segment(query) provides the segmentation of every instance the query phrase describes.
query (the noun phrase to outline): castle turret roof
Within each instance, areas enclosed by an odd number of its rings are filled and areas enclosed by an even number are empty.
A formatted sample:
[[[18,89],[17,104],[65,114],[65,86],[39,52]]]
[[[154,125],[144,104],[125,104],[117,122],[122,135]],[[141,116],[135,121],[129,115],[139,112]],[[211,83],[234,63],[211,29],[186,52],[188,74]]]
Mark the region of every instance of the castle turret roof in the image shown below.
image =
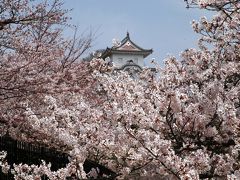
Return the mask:
[[[154,51],[151,49],[144,49],[134,43],[130,38],[130,36],[128,32],[125,38],[121,41],[121,43],[116,46],[114,46],[110,48],[107,47],[106,49],[102,54],[102,58],[104,58],[108,57],[112,54],[138,54],[143,55],[144,58],[151,54]]]

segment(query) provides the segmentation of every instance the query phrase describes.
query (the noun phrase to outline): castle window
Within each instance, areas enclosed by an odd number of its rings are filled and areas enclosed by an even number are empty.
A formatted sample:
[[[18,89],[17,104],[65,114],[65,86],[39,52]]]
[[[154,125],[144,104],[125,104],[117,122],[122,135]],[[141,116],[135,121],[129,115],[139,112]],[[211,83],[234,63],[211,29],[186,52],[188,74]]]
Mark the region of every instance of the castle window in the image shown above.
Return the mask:
[[[133,63],[133,60],[128,60],[127,62],[129,63]]]

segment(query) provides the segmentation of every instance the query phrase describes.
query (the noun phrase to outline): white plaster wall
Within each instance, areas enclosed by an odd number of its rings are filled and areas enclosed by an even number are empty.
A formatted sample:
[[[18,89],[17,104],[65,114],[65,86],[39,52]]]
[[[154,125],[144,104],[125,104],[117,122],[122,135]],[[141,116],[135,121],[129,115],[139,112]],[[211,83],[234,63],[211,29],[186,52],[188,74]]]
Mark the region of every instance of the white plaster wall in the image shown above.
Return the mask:
[[[144,60],[143,55],[139,55],[127,54],[115,54],[110,57],[110,58],[114,65],[115,66],[118,68],[122,67],[123,65],[127,64],[127,61],[132,60],[133,60],[133,62],[137,64],[141,67],[145,66],[144,65]]]

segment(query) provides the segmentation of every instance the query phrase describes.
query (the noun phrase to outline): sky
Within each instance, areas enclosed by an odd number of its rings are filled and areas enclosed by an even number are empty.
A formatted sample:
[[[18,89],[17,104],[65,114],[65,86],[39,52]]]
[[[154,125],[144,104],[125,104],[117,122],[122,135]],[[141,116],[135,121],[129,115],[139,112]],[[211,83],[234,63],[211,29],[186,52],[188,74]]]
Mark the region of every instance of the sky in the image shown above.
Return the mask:
[[[147,49],[153,49],[153,53],[145,59],[146,64],[149,64],[153,58],[162,65],[165,58],[170,55],[176,56],[178,58],[181,51],[183,51],[188,48],[197,48],[197,40],[199,36],[195,33],[193,31],[191,27],[191,22],[193,19],[198,20],[202,16],[209,16],[208,12],[197,9],[187,9],[184,0],[107,0],[65,0],[64,8],[73,9],[69,14],[72,18],[71,22],[79,27],[80,32],[88,33],[90,30],[95,33],[95,37],[93,43],[92,51],[99,49],[104,49],[112,46],[112,39],[122,40],[126,35],[127,31],[129,32],[131,40],[141,47]]]

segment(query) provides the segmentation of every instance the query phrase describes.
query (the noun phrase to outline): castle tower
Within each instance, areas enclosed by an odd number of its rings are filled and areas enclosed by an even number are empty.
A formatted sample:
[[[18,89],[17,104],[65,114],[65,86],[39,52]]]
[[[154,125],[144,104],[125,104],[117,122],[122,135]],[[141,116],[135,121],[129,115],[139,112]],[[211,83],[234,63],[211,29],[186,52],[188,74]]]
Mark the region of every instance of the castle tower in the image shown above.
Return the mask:
[[[141,71],[144,66],[144,58],[145,58],[153,52],[153,50],[151,49],[144,49],[135,44],[130,38],[130,36],[128,32],[125,38],[119,43],[115,44],[113,47],[109,48],[107,47],[105,51],[103,52],[101,57],[106,60],[108,59],[109,62],[113,63],[114,66],[116,70],[122,70],[132,72],[137,72]]]

